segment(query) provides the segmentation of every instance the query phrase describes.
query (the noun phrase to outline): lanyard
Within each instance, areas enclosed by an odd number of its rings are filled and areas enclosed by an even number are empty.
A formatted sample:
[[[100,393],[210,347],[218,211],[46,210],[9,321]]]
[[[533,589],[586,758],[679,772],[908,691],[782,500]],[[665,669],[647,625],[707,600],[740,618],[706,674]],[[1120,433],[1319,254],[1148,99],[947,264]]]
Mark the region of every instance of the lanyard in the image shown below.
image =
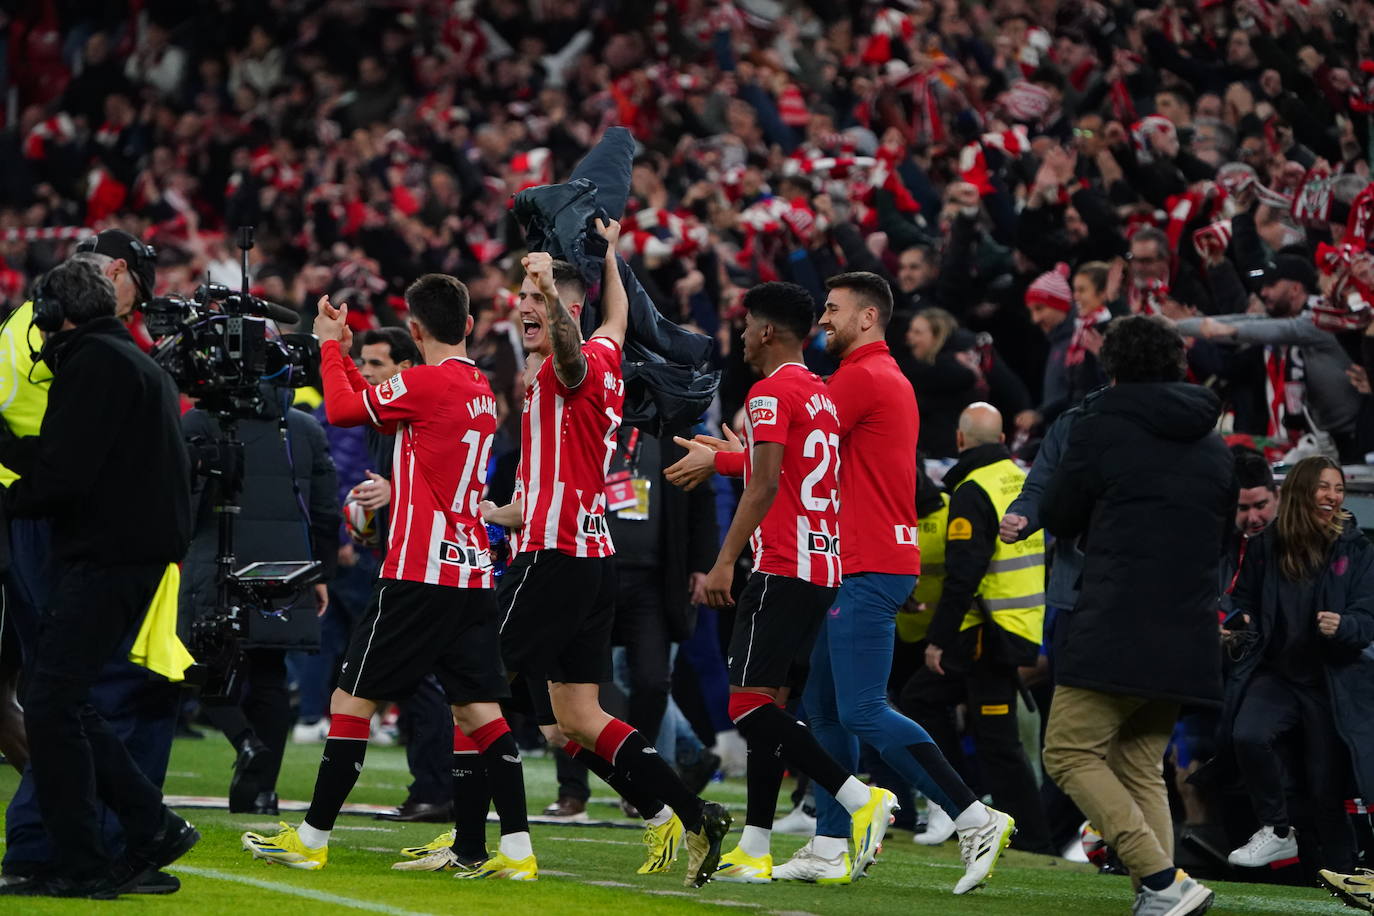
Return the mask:
[[[1225,592],[1228,596],[1232,594],[1237,583],[1242,567],[1248,546],[1248,537],[1243,535],[1240,545],[1237,558],[1236,570]]]

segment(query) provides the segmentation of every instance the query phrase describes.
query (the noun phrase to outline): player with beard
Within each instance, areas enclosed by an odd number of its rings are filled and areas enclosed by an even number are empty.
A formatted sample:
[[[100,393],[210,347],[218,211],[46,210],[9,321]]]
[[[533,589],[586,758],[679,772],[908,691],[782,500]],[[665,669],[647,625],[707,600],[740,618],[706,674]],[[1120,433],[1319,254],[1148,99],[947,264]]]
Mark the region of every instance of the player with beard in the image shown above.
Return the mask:
[[[609,783],[646,817],[649,858],[639,870],[643,874],[662,872],[672,864],[684,835],[688,853],[687,886],[702,886],[714,872],[731,819],[723,806],[699,800],[637,730],[606,713],[599,704],[599,684],[611,679],[611,632],[615,600],[614,546],[606,523],[605,479],[614,450],[625,398],[620,356],[628,322],[628,301],[615,253],[619,224],[598,221],[597,228],[607,241],[602,301],[602,323],[585,343],[578,323],[586,291],[577,270],[541,251],[528,254],[517,308],[528,358],[520,463],[514,502],[504,507],[483,503],[483,518],[512,529],[513,559],[500,587],[502,653],[508,672],[525,676],[544,735]]]
[[[842,422],[824,384],[802,364],[802,350],[813,326],[814,300],[796,284],[771,282],[754,287],[745,295],[744,359],[762,378],[751,387],[747,400],[747,449],[737,438],[676,440],[689,451],[666,475],[671,483],[695,487],[714,470],[745,479],[745,490],[705,586],[711,606],[729,606],[735,561],[748,542],[755,565],[741,596],[729,650],[730,714],[748,747],[746,824],[737,848],[722,857],[716,880],[765,884],[774,878],[769,840],[785,761],[831,795],[847,813],[838,836],[811,842],[802,865],[790,863],[789,878],[846,885],[874,859],[897,803],[891,792],[864,785],[780,705],[801,687],[801,676],[841,582],[839,472]]]

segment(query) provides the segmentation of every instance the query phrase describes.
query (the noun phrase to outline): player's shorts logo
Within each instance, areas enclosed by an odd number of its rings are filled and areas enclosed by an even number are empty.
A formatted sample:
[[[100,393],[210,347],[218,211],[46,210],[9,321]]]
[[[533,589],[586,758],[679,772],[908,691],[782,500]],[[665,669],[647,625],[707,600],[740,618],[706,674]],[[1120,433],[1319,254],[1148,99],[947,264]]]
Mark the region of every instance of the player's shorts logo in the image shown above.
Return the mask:
[[[808,542],[808,552],[814,553],[828,554],[838,556],[840,552],[839,535],[812,531],[807,534]]]
[[[403,396],[407,390],[405,383],[400,373],[377,386],[376,392],[379,404],[387,404]]]
[[[778,401],[776,397],[766,396],[760,396],[749,399],[748,410],[751,423],[756,426],[763,425],[771,425],[776,423],[777,415]]]

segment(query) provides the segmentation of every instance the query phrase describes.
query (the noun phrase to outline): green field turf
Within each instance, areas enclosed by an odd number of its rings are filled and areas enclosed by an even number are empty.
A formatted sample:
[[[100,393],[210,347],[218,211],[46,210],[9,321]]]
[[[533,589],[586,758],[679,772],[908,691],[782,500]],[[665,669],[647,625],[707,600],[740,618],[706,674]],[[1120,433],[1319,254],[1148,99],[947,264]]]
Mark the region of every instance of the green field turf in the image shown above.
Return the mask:
[[[457,881],[448,874],[393,872],[398,847],[425,843],[444,829],[440,825],[396,825],[359,816],[343,816],[332,839],[329,866],[321,872],[301,872],[252,860],[240,848],[239,835],[245,829],[271,831],[275,823],[266,818],[190,809],[182,811],[203,832],[203,841],[175,867],[184,889],[169,897],[125,897],[114,903],[28,899],[0,902],[0,913],[30,914],[99,912],[276,916],[371,912],[402,916],[454,914],[576,914],[591,916],[699,911],[830,916],[876,916],[880,914],[1123,914],[1129,912],[1130,888],[1125,878],[1096,875],[1089,867],[1009,851],[987,888],[957,899],[949,892],[961,872],[955,843],[931,850],[914,844],[907,832],[893,832],[869,878],[849,887],[711,885],[698,891],[682,887],[683,857],[672,874],[641,878],[634,873],[642,858],[638,830],[611,827],[533,826],[533,836],[542,876],[536,883]],[[1321,890],[1214,882],[1218,895],[1213,914],[1353,914]],[[233,757],[226,742],[208,737],[202,741],[177,740],[166,788],[173,795],[225,795]],[[373,747],[351,802],[399,804],[409,780],[401,749]],[[308,799],[313,782],[320,746],[291,746],[280,787],[283,798]],[[552,798],[555,786],[551,760],[526,758],[530,810],[535,813]],[[742,781],[713,784],[706,794],[729,805],[741,819],[744,796]],[[783,861],[803,841],[781,835],[774,840],[775,861]],[[0,799],[8,799],[18,780],[11,769],[0,769]],[[609,819],[621,816],[606,797],[588,813]],[[489,826],[489,839],[494,845],[497,828]],[[296,824],[299,813],[284,817]]]

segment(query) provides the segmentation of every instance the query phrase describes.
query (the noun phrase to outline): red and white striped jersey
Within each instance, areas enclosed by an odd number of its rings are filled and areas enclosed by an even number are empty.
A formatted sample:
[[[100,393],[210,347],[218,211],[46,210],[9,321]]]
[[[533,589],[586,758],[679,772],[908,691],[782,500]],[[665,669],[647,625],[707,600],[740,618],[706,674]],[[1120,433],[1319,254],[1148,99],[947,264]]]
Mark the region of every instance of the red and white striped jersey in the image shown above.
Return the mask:
[[[824,382],[800,363],[788,363],[753,385],[748,394],[744,476],[746,485],[752,472],[754,447],[763,442],[781,443],[784,447],[778,492],[764,520],[751,537],[755,571],[796,578],[827,587],[839,587],[841,579],[838,478],[841,424]]]
[[[544,361],[526,392],[522,420],[521,454],[515,496],[523,501],[523,530],[512,533],[512,548],[517,552],[551,549],[577,557],[607,557],[615,553],[605,516],[606,507],[605,482],[623,412],[624,392],[620,346],[606,337],[594,337],[581,347],[588,368],[582,383],[571,389],[557,378],[552,356]]]
[[[471,360],[454,357],[437,364],[412,367],[364,392],[364,404],[377,427],[396,430],[392,483],[393,489],[389,544],[380,577],[464,588],[493,588],[492,564],[486,531],[477,511],[487,479],[489,457],[497,426],[495,399],[487,379]]]

